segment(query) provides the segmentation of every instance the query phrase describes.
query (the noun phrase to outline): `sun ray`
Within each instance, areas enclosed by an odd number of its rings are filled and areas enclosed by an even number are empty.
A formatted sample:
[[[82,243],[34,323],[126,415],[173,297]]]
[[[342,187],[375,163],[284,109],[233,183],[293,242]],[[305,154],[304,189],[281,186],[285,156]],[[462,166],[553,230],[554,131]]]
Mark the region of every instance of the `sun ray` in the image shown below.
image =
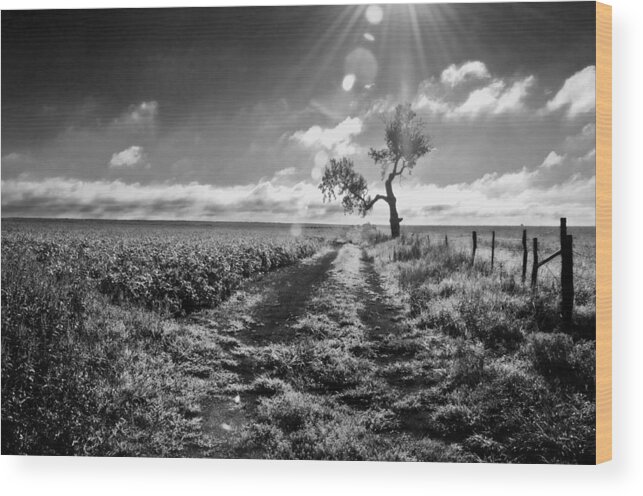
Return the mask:
[[[408,4],[408,13],[416,49],[415,59],[419,62],[421,72],[420,75],[420,79],[426,79],[429,75],[425,51],[424,50],[424,46],[422,38],[422,33],[418,21],[416,7],[414,4]]]
[[[303,88],[304,94],[312,94],[315,87],[322,79],[322,75],[328,71],[332,63],[339,58],[338,55],[345,43],[348,36],[354,32],[354,26],[363,13],[366,8],[365,4],[356,6],[347,6],[342,13],[325,34],[313,48],[309,53],[300,66],[308,66],[311,61],[315,60],[319,60],[315,73],[309,79],[309,83]],[[339,89],[344,74],[338,76],[337,84]]]

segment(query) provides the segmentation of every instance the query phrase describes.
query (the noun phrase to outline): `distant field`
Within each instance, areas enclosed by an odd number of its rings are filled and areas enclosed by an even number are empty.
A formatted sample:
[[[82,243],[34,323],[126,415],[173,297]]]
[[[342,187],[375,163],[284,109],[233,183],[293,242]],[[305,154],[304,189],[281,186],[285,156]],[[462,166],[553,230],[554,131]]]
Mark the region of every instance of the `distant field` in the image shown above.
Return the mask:
[[[2,218],[2,232],[28,232],[40,234],[49,233],[90,234],[109,236],[131,236],[158,235],[215,237],[253,234],[272,237],[279,236],[328,236],[344,231],[346,227],[321,224],[291,224],[240,222],[165,221],[133,220],[98,220],[54,219]]]

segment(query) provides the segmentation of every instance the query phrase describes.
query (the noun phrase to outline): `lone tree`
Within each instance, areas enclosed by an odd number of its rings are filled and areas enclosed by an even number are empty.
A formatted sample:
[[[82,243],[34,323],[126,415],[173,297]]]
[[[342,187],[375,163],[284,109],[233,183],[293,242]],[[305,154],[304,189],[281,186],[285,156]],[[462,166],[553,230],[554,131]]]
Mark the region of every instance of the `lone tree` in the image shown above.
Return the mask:
[[[323,193],[324,201],[331,201],[341,196],[345,213],[352,213],[356,210],[363,218],[380,199],[388,204],[390,212],[390,225],[392,239],[400,236],[400,224],[403,219],[399,217],[396,205],[396,198],[393,192],[393,182],[396,177],[411,173],[419,158],[433,150],[429,138],[424,131],[424,123],[411,108],[410,104],[399,104],[385,122],[385,136],[386,148],[378,150],[371,148],[368,155],[381,169],[381,178],[384,182],[386,195],[378,194],[373,197],[368,194],[368,188],[365,178],[354,170],[353,161],[347,158],[331,159],[325,169],[319,188]]]

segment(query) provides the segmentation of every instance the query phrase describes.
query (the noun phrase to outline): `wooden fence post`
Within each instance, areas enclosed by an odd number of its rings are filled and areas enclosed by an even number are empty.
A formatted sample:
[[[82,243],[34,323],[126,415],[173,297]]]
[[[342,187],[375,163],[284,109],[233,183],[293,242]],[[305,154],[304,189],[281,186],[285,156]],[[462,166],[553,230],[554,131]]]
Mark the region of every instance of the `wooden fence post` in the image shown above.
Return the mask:
[[[531,288],[535,291],[537,286],[538,268],[538,240],[535,236],[533,239],[533,262],[531,280]]]
[[[444,243],[445,247],[448,247],[448,238],[447,234],[445,234]]]
[[[491,269],[493,270],[494,263],[495,249],[495,231],[492,231],[492,235],[491,252]]]
[[[566,235],[561,246],[561,313],[563,324],[566,329],[570,329],[572,324],[573,314],[574,291],[573,276],[573,239],[572,235]],[[561,220],[561,232],[562,230],[562,218]]]
[[[522,283],[524,284],[526,279],[526,275],[528,258],[527,237],[527,230],[523,229],[522,239],[523,253],[522,277]]]
[[[563,246],[566,240],[567,233],[566,218],[562,217],[564,218],[560,218],[560,241],[561,251],[563,248]]]
[[[475,256],[477,248],[477,235],[476,231],[472,231],[472,252],[471,265],[473,266],[475,258]]]

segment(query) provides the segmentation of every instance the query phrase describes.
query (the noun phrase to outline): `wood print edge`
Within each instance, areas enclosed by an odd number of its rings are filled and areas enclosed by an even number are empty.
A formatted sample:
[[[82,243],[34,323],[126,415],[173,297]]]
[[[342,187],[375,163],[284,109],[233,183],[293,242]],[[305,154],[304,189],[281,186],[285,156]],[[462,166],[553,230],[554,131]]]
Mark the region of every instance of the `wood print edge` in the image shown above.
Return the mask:
[[[612,458],[612,275],[611,261],[612,253],[612,147],[611,139],[612,119],[612,76],[611,72],[612,54],[612,6],[596,2],[596,9],[596,210],[596,288],[597,292],[596,307],[596,464],[608,461]]]

